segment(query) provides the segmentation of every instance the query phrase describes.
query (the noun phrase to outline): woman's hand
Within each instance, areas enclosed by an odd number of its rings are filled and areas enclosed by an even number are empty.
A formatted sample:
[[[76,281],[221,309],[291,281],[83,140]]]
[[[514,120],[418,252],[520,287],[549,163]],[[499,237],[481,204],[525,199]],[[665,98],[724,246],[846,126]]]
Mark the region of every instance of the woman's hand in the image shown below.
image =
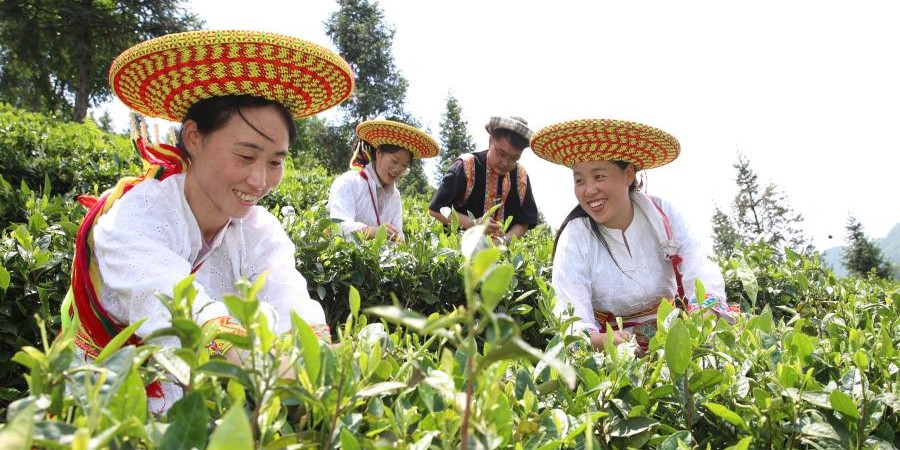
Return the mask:
[[[590,334],[591,343],[595,349],[601,350],[601,351],[605,349],[607,340],[609,339],[609,334],[604,332],[595,332]],[[613,345],[617,346],[617,345],[631,340],[632,336],[630,332],[622,330],[616,330],[612,332]]]
[[[386,227],[388,239],[391,241],[403,242],[404,240],[398,228],[391,224],[382,224]],[[362,234],[366,236],[369,239],[375,239],[379,227],[370,226],[366,226],[360,230]]]

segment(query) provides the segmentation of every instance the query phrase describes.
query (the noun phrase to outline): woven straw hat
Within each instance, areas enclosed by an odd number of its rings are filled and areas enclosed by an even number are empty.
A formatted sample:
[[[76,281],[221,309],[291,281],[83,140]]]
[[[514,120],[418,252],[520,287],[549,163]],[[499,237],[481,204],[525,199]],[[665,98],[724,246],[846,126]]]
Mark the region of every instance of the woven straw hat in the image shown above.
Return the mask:
[[[509,130],[523,137],[527,141],[532,138],[533,132],[528,126],[527,120],[517,116],[492,116],[485,126],[486,131],[493,136],[493,131],[498,128]]]
[[[356,135],[362,140],[377,148],[386,144],[394,145],[409,150],[414,158],[430,158],[438,155],[439,147],[436,141],[427,134],[416,128],[403,123],[387,120],[370,120],[358,124],[356,128]]]
[[[579,162],[602,160],[607,161],[625,161],[636,165],[638,169],[649,169],[662,166],[676,159],[680,152],[680,144],[673,136],[659,129],[635,122],[606,119],[583,119],[563,122],[548,126],[538,131],[531,140],[531,148],[536,155],[548,161],[570,167]]]
[[[167,35],[140,43],[126,50],[113,61],[109,74],[110,85],[117,96],[129,107],[142,115],[182,122],[188,109],[199,100],[225,95],[255,95],[284,105],[296,119],[312,115],[337,105],[349,97],[354,85],[353,74],[347,62],[330,50],[297,38],[268,32],[205,30]]]

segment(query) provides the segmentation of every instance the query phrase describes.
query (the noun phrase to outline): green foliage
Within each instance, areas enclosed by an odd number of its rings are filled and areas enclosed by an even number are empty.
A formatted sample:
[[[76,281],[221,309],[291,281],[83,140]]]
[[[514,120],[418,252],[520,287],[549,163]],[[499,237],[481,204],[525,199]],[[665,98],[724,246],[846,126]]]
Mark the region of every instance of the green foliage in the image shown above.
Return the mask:
[[[449,167],[452,162],[463,153],[472,152],[475,148],[475,144],[472,137],[467,128],[467,123],[462,116],[462,109],[457,99],[452,93],[448,93],[445,110],[440,125],[440,141],[442,150],[439,158],[439,162],[436,168],[436,174],[439,179]]]
[[[892,268],[878,247],[867,237],[860,224],[852,215],[848,220],[846,228],[849,245],[844,250],[842,256],[842,262],[851,274],[864,277],[871,275],[881,278],[889,278],[893,276]]]
[[[13,341],[14,334],[3,334],[3,364],[17,364],[26,374],[3,374],[28,387],[4,392],[18,399],[7,407],[0,431],[0,446],[51,448],[401,448],[623,449],[627,448],[844,449],[890,448],[899,445],[900,285],[890,280],[837,277],[816,258],[756,242],[721,260],[729,299],[741,303],[744,311],[733,326],[704,314],[690,315],[663,302],[657,314],[658,327],[645,356],[635,356],[633,343],[594,352],[586,336],[570,335],[552,312],[553,293],[549,286],[552,233],[542,226],[506,248],[493,246],[476,231],[447,232],[425,213],[425,198],[404,197],[406,243],[392,244],[382,237],[359,242],[341,237],[323,209],[331,177],[326,170],[299,165],[288,169],[283,184],[264,204],[280,216],[296,246],[298,267],[307,278],[311,295],[321,300],[335,334],[332,345],[318,340],[309,324],[293,315],[291,334],[279,340],[260,313],[255,293],[265,280],[242,281],[224,301],[234,317],[247,325],[248,336],[222,335],[240,350],[240,362],[210,357],[204,347],[210,338],[189,317],[194,292],[190,277],[176,286],[171,297],[160,298],[173,317],[172,325],[155,335],[176,337],[180,347],[163,350],[152,345],[119,347],[124,340],[117,337],[99,360],[88,364],[76,356],[70,335],[55,333],[58,303],[65,291],[72,234],[82,211],[47,187],[38,193],[23,185],[2,184],[7,195],[22,204],[21,223],[7,228],[3,236],[0,294],[14,315],[0,321],[6,326],[32,320],[15,335],[37,337]],[[165,414],[148,413],[144,385],[161,378],[180,381],[188,393]]]
[[[39,114],[28,113],[0,103],[0,151],[4,156],[0,161],[0,174],[6,182],[16,188],[23,184],[33,189],[48,185],[44,193],[48,196],[63,195],[72,198],[80,194],[97,194],[110,187],[124,174],[136,175],[141,169],[139,158],[127,138],[110,134],[98,129],[91,123],[82,124],[64,123]],[[25,220],[22,199],[16,197],[16,192],[7,188],[0,195],[0,224],[21,223]]]
[[[338,0],[338,10],[333,13],[325,23],[326,33],[334,43],[339,53],[350,65],[356,77],[356,86],[350,98],[339,107],[347,113],[347,123],[355,123],[380,116],[405,118],[404,105],[408,81],[401,75],[396,67],[392,53],[392,43],[395,31],[389,24],[385,23],[384,15],[377,2],[366,0]]]
[[[714,248],[725,253],[718,253],[724,256],[729,256],[738,248],[737,244],[747,245],[757,242],[762,242],[777,248],[787,247],[795,251],[809,253],[811,248],[799,227],[803,220],[802,215],[795,213],[788,204],[786,196],[777,186],[771,183],[766,185],[761,192],[757,174],[750,166],[749,160],[739,153],[738,160],[734,165],[738,190],[732,206],[732,215],[728,216],[717,207],[713,217]]]
[[[67,0],[10,0],[0,3],[0,101],[7,101],[19,107],[33,111],[52,111],[76,122],[81,122],[85,117],[89,106],[97,105],[108,99],[111,93],[108,80],[109,64],[118,54],[137,42],[169,33],[201,28],[203,22],[196,16],[185,11],[182,0],[163,0],[150,3],[135,0],[75,2]]]

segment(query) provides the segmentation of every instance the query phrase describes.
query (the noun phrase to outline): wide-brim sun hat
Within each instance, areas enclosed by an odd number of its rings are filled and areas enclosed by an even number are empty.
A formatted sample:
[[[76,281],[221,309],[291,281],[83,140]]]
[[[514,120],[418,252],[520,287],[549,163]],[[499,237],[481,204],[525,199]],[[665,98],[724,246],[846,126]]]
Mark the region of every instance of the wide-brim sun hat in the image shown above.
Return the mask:
[[[201,100],[224,95],[252,95],[276,102],[286,107],[296,119],[316,114],[339,104],[350,96],[355,83],[350,65],[333,51],[298,38],[269,32],[230,30],[204,30],[166,35],[137,44],[126,50],[113,61],[109,74],[110,85],[119,99],[132,110],[145,116],[181,122],[190,107]]]
[[[357,125],[356,132],[358,138],[377,148],[386,144],[394,145],[409,150],[414,158],[422,159],[437,156],[439,152],[439,146],[433,138],[424,132],[412,126],[400,122],[376,119],[362,122]]]
[[[595,161],[622,161],[634,164],[638,170],[655,168],[669,163],[676,159],[680,152],[680,144],[676,138],[662,130],[636,122],[610,119],[583,119],[563,122],[548,126],[536,132],[530,143],[532,150],[537,156],[554,163],[570,167],[580,162]]]
[[[530,141],[533,135],[533,131],[529,128],[526,120],[517,116],[494,116],[490,118],[485,126],[486,131],[490,134],[493,135],[494,130],[498,128],[509,130],[523,137],[526,141]]]

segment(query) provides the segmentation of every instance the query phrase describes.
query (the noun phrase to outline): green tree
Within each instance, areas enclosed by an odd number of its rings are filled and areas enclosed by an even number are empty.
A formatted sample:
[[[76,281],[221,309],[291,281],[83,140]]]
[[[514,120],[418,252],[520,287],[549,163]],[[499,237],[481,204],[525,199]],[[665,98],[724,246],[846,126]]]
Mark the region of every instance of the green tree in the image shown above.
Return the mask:
[[[713,250],[716,255],[722,257],[730,257],[735,254],[739,244],[741,243],[741,238],[728,215],[717,206],[712,219],[713,231]]]
[[[732,206],[733,215],[729,218],[718,207],[712,219],[714,231],[715,248],[733,251],[736,242],[744,245],[755,242],[763,242],[777,248],[789,247],[799,252],[808,253],[813,250],[800,228],[803,220],[802,215],[793,211],[789,205],[785,194],[775,184],[770,183],[761,189],[758,180],[758,175],[750,166],[749,160],[739,153],[738,160],[733,166],[737,170],[736,182],[739,189]]]
[[[340,106],[346,114],[348,122],[354,123],[382,116],[391,116],[401,118],[408,116],[404,109],[405,98],[408,82],[397,70],[392,53],[392,43],[395,32],[393,28],[385,23],[384,15],[377,2],[371,2],[367,0],[338,0],[339,9],[333,13],[325,23],[327,35],[332,39],[340,54],[351,66],[356,76],[356,85],[352,96]]]
[[[890,278],[893,274],[892,268],[877,246],[867,237],[863,230],[862,225],[855,217],[849,216],[846,228],[849,245],[842,251],[842,260],[845,266],[851,274],[865,277],[872,274],[880,278]]]
[[[159,0],[151,2],[144,0],[4,0],[0,5],[0,99],[27,110],[55,113],[79,122],[85,118],[88,108],[108,100],[112,94],[107,79],[110,62],[123,50],[140,41],[170,33],[198,29],[204,24],[197,16],[188,12],[184,6],[185,0]]]
[[[467,128],[467,123],[462,117],[462,110],[457,99],[451,92],[447,95],[446,108],[440,124],[440,134],[441,152],[436,170],[437,176],[440,177],[448,169],[450,165],[459,155],[472,151],[475,146],[473,138]]]
[[[391,51],[395,30],[385,21],[384,14],[376,1],[362,0],[337,0],[338,8],[325,23],[327,36],[332,39],[340,54],[351,66],[356,77],[356,86],[352,95],[340,108],[345,112],[345,124],[333,126],[326,125],[321,131],[318,141],[323,152],[329,152],[323,162],[330,172],[339,172],[345,170],[352,153],[353,130],[356,124],[363,121],[381,117],[419,127],[418,120],[405,110],[405,98],[408,82],[398,71]],[[431,189],[421,161],[413,161],[409,173],[398,185],[404,195],[419,193],[427,194]]]

